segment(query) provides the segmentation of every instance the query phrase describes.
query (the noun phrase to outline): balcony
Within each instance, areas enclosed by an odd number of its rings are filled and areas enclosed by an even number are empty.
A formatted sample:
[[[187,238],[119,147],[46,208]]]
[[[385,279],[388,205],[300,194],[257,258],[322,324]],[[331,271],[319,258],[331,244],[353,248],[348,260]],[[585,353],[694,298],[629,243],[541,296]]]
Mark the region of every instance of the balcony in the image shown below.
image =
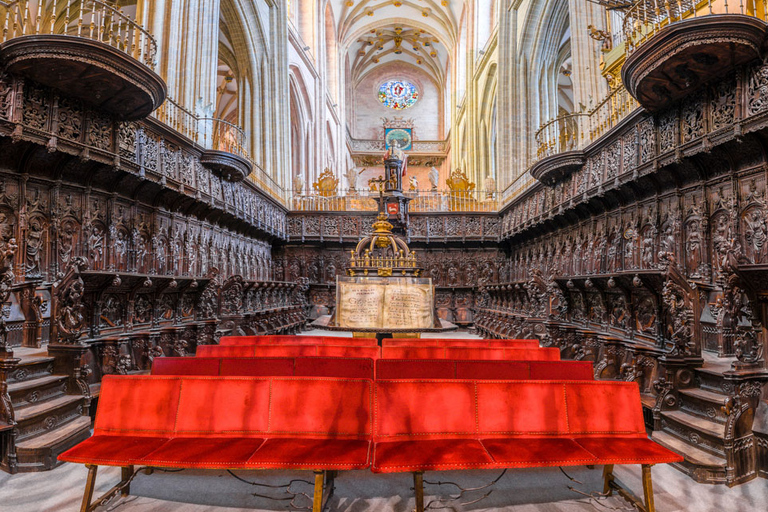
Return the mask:
[[[200,146],[203,150],[200,159],[201,163],[218,174],[227,181],[234,182],[241,181],[250,175],[255,167],[260,171],[260,175],[254,177],[254,181],[267,188],[274,194],[281,196],[278,192],[279,188],[251,159],[246,149],[245,143],[246,139],[244,130],[239,126],[221,119],[200,117],[173,100],[169,98],[163,106],[156,111],[154,117]]]
[[[622,70],[622,81],[633,96],[649,111],[658,110],[695,91],[710,81],[727,75],[738,67],[761,57],[766,36],[766,8],[762,0],[745,0],[730,3],[726,0],[641,0],[627,10],[624,23],[624,36],[627,46],[627,58]]]
[[[584,153],[580,149],[583,136],[579,129],[579,120],[586,115],[578,112],[557,117],[541,126],[535,135],[537,150],[537,161],[530,167],[530,173],[533,178],[547,185],[552,185],[584,164]]]
[[[611,91],[593,110],[581,113],[570,113],[548,121],[541,126],[535,134],[536,154],[529,163],[529,172],[532,177],[548,186],[552,186],[586,163],[584,149],[593,143],[640,106],[622,85]],[[514,196],[505,193],[503,202],[507,202]]]
[[[96,0],[19,0],[10,2],[0,2],[0,22],[4,25],[0,42],[0,59],[8,71],[59,90],[119,119],[134,120],[146,117],[164,101],[166,93],[165,82],[153,71],[157,49],[155,38],[120,9],[109,3]]]
[[[201,163],[217,172],[227,181],[241,181],[251,174],[253,167],[245,148],[245,134],[242,128],[224,120],[213,118],[200,118],[200,130],[201,144],[205,150],[201,156]]]

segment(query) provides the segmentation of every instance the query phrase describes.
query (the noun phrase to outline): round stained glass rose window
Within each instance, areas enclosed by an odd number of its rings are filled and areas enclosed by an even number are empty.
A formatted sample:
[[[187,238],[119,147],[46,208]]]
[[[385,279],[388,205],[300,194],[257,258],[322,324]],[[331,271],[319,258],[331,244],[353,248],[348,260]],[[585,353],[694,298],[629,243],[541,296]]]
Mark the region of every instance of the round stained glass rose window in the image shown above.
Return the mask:
[[[419,93],[415,85],[410,82],[402,80],[390,80],[382,84],[379,89],[378,95],[379,101],[388,107],[397,110],[401,110],[406,109],[414,105],[419,100]]]

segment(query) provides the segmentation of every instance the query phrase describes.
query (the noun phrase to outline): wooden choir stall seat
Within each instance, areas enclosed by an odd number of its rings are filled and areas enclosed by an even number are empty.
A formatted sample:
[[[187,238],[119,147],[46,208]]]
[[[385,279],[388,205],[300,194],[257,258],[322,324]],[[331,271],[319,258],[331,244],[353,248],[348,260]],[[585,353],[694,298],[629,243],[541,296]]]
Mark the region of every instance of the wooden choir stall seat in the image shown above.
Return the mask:
[[[293,376],[316,377],[356,378],[374,379],[373,358],[309,357],[239,358],[169,357],[163,357],[154,359],[151,375],[203,376]]]
[[[136,465],[166,468],[236,469],[297,469],[315,471],[313,512],[322,510],[325,478],[329,471],[369,468],[372,427],[372,381],[368,379],[345,379],[286,377],[204,377],[104,376],[93,436],[60,455],[59,460],[85,464],[89,469],[81,512],[90,512],[119,493],[127,496]],[[97,468],[102,465],[123,467],[122,481],[92,504]]]
[[[418,512],[424,512],[422,472],[430,470],[456,470],[604,464],[605,492],[619,486],[612,473],[614,464],[642,464],[645,509],[649,512],[654,510],[650,467],[656,463],[682,462],[682,457],[647,438],[643,419],[638,386],[634,383],[616,382],[556,381],[412,380],[377,380],[375,384],[375,413],[373,473],[413,472]]]

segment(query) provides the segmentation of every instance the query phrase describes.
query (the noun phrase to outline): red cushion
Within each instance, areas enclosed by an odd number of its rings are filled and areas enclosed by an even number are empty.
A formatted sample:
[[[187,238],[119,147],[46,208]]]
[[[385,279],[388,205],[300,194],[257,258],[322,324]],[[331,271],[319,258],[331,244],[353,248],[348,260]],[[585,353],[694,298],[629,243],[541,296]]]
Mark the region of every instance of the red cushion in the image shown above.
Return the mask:
[[[389,381],[379,380],[376,384],[376,405],[377,423],[376,440],[394,437],[407,438],[422,438],[427,435],[450,435],[455,438],[461,435],[470,435],[476,433],[475,408],[475,387],[474,382],[437,380],[405,381]]]
[[[637,464],[683,462],[683,457],[676,453],[669,450],[646,437],[610,437],[575,438],[575,441],[585,449],[593,454],[599,460],[598,464]]]
[[[295,376],[301,376],[373,379],[373,360],[368,358],[313,357],[299,357],[295,359]]]
[[[538,437],[518,438],[509,439],[483,439],[482,444],[490,454],[496,463],[506,465],[510,467],[570,465],[584,465],[598,463],[597,458],[574,441],[570,439]]]
[[[275,357],[272,358],[223,358],[221,361],[221,376],[290,376],[294,375],[294,358],[288,357],[279,358]]]
[[[152,375],[206,375],[212,376],[219,375],[220,359],[216,358],[186,357],[160,357],[153,360],[151,372]]]
[[[567,413],[571,434],[592,434],[597,436],[607,434],[619,435],[624,434],[640,434],[645,435],[645,429],[638,385],[633,382],[595,382],[565,383],[565,390],[568,403]],[[610,407],[605,406],[610,403]]]
[[[326,344],[317,346],[317,356],[330,357],[343,357],[348,358],[352,357],[378,359],[380,356],[380,350],[378,346],[361,346],[339,345],[332,345]]]
[[[115,432],[128,433],[134,432],[138,435],[154,437],[173,432],[175,424],[180,392],[180,380],[175,377],[151,377],[103,376],[94,430],[95,434]]]
[[[529,379],[529,363],[521,361],[456,361],[456,377],[462,379],[501,379],[505,380],[520,379]]]
[[[447,347],[445,350],[445,358],[451,359],[478,360],[560,360],[560,354],[559,349],[553,348],[501,348],[479,347]]]
[[[195,357],[212,357],[216,358],[227,357],[254,357],[254,346],[230,346],[208,345],[197,346]]]
[[[381,349],[382,358],[389,359],[445,359],[445,348],[436,346],[389,346],[383,345]]]
[[[271,379],[264,379],[229,377],[225,378],[184,378],[182,385],[181,396],[177,414],[176,427],[176,435],[185,436],[194,436],[199,433],[226,435],[239,435],[246,437],[245,431],[256,437],[260,437],[269,430],[270,389]]]
[[[317,347],[314,345],[257,345],[252,347],[253,351],[252,356],[257,357],[287,357],[310,356],[317,356]]]
[[[225,336],[220,339],[219,345],[224,346],[241,346],[264,345],[310,345],[333,344],[353,346],[377,346],[377,342],[376,338],[355,338],[343,337],[321,336],[278,335],[269,335],[267,336]]]
[[[94,435],[58,456],[58,460],[67,462],[86,463],[94,463],[100,465],[110,465],[121,466],[139,463],[143,457],[159,448],[170,439],[166,437],[145,437],[125,435]]]
[[[530,378],[534,380],[594,380],[592,363],[587,361],[529,361],[530,369]]]
[[[263,438],[241,438],[179,437],[171,440],[142,459],[140,463],[163,467],[183,467],[206,468],[231,467],[242,467],[264,442]]]
[[[568,434],[568,422],[566,416],[567,407],[563,384],[547,383],[532,381],[505,382],[499,381],[478,381],[476,385],[477,409],[477,431],[482,434],[516,433],[521,434]]]
[[[292,467],[298,469],[362,469],[368,467],[369,463],[370,440],[366,439],[311,439],[295,438],[286,438],[268,439],[260,449],[249,458],[248,467]]]
[[[299,433],[307,435],[321,435],[329,437],[349,436],[368,439],[372,431],[372,418],[368,407],[372,402],[372,384],[371,380],[347,379],[273,378],[270,396],[269,428],[272,435],[295,437]]]
[[[470,439],[440,439],[438,440],[395,441],[377,442],[374,448],[375,452],[372,470],[377,473],[436,470],[469,469],[493,465],[493,460],[478,440]]]
[[[450,360],[438,359],[379,359],[376,364],[376,373],[377,379],[450,379],[455,377],[455,362]]]

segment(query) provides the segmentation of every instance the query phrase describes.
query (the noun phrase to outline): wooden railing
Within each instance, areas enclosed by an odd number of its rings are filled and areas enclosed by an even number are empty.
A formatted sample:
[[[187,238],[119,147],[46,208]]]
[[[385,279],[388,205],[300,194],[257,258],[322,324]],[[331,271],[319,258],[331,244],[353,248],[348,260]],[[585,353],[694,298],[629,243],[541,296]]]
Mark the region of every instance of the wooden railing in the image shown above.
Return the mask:
[[[535,135],[536,145],[536,153],[529,163],[529,168],[542,159],[564,152],[583,149],[598,139],[609,130],[616,125],[639,106],[637,102],[622,85],[614,89],[591,110],[581,113],[572,113],[560,116],[544,123],[537,131]]]
[[[28,35],[64,35],[85,38],[101,42],[129,55],[154,70],[157,51],[157,44],[153,36],[118,7],[107,2],[96,0],[17,0],[9,2],[0,2],[0,19],[3,27],[2,42]]]
[[[230,122],[216,118],[198,118],[198,143],[206,149],[228,152],[245,158],[250,159],[245,147],[245,133],[242,128]]]
[[[640,0],[626,11],[623,28],[628,56],[650,40],[664,28],[687,19],[708,16],[735,14],[755,17],[762,20],[766,20],[766,0]]]

